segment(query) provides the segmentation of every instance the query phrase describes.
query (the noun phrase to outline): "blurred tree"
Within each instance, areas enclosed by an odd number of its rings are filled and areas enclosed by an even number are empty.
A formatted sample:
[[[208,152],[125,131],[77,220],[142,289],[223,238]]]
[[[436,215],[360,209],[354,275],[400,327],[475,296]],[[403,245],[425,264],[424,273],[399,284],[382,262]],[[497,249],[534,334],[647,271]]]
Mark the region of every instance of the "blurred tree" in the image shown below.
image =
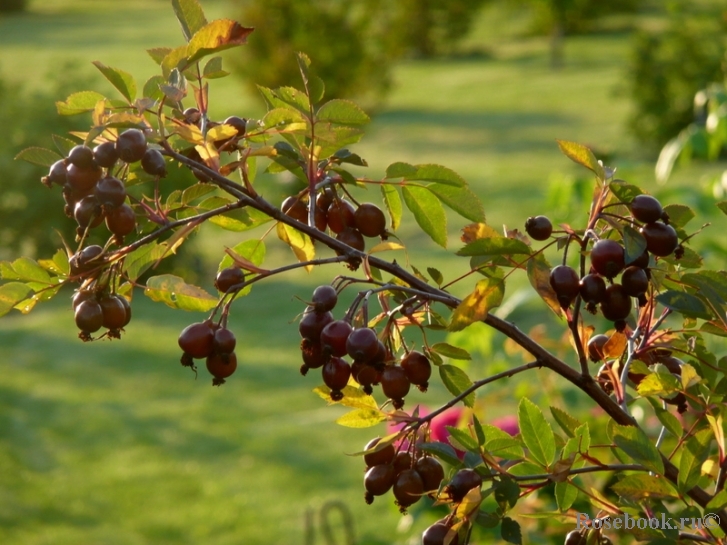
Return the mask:
[[[27,7],[27,0],[0,0],[0,12],[4,12],[6,13],[24,11]]]
[[[669,23],[666,29],[659,31],[642,31],[636,34],[628,69],[628,79],[634,110],[629,121],[630,130],[649,152],[655,152],[695,119],[694,97],[697,92],[713,82],[721,82],[725,76],[725,54],[727,50],[727,8],[721,3],[703,4],[699,8],[686,0],[670,3]]]

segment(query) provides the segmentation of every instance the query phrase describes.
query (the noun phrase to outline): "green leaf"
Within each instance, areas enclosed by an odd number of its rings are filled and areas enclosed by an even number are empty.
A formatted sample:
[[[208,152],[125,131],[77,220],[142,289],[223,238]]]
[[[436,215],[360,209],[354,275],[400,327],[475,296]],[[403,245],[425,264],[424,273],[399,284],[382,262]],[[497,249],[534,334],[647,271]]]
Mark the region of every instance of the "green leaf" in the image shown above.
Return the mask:
[[[16,155],[14,159],[16,160],[20,159],[33,164],[49,167],[59,160],[63,159],[63,157],[55,151],[39,147],[30,147],[23,150]]]
[[[635,426],[622,426],[614,423],[610,428],[612,429],[612,441],[616,444],[618,448],[624,452],[636,462],[659,475],[663,475],[664,471],[663,461],[659,452],[646,435],[641,429]]]
[[[19,303],[34,291],[25,284],[18,282],[10,282],[0,286],[0,316],[5,315]]]
[[[56,105],[59,115],[74,115],[93,111],[98,102],[105,100],[105,97],[99,93],[92,91],[82,91],[71,94],[64,102],[56,102]]]
[[[112,85],[131,103],[135,100],[137,91],[136,84],[132,75],[124,71],[107,66],[98,61],[93,61],[93,63]]]
[[[229,75],[229,72],[228,72],[222,68],[222,57],[212,57],[205,65],[203,71],[203,78],[208,79],[218,79]]]
[[[156,75],[149,78],[145,83],[142,92],[145,97],[155,101],[161,100],[164,95],[161,90],[161,86],[166,84],[166,79],[160,75]]]
[[[456,452],[452,446],[448,444],[440,442],[435,442],[431,443],[422,443],[416,446],[421,450],[437,456],[445,462],[451,465],[457,466],[461,464]]]
[[[646,249],[646,241],[642,234],[635,229],[628,225],[625,225],[623,233],[623,237],[625,252],[625,261],[626,265],[630,264],[641,256]]]
[[[452,314],[448,328],[449,331],[459,331],[471,324],[477,322],[484,320],[490,310],[499,306],[502,302],[504,295],[504,285],[501,279],[493,278],[486,278],[478,282],[473,292],[463,299]]]
[[[507,459],[517,460],[523,458],[523,449],[522,442],[518,439],[509,435],[508,433],[499,428],[486,423],[483,427],[483,431],[486,438],[485,448],[491,455]]]
[[[680,494],[685,495],[692,488],[696,486],[701,476],[701,469],[709,454],[711,439],[713,435],[711,429],[705,429],[700,431],[690,438],[684,445],[681,450],[681,455],[677,485]]]
[[[427,271],[432,279],[439,286],[441,286],[444,281],[443,275],[442,274],[438,269],[431,267],[427,267]]]
[[[509,517],[503,517],[501,525],[501,536],[504,541],[517,545],[522,545],[522,535],[519,523]]]
[[[681,438],[683,431],[682,426],[677,417],[670,412],[659,407],[655,407],[655,414],[662,425],[673,435],[677,438]]]
[[[318,121],[348,125],[363,125],[370,122],[370,118],[358,105],[351,101],[343,99],[334,99],[327,102],[320,107],[316,113],[316,117]]]
[[[609,184],[609,188],[613,194],[617,197],[620,202],[628,206],[636,196],[643,194],[643,191],[637,186],[625,183],[622,181],[615,180]]]
[[[444,342],[440,342],[435,344],[430,347],[431,350],[443,356],[451,359],[462,360],[472,360],[471,355],[465,350],[461,348],[453,346]]]
[[[152,300],[158,302],[163,302],[172,308],[190,311],[205,312],[209,311],[217,305],[218,299],[207,292],[203,289],[186,283],[183,278],[169,274],[165,274],[149,278],[146,283],[146,288],[143,293]]]
[[[478,446],[483,446],[486,441],[486,436],[482,425],[477,417],[473,414],[473,427],[474,427],[478,443]]]
[[[456,253],[460,256],[479,256],[502,255],[525,255],[530,254],[531,250],[525,243],[520,240],[502,237],[494,237],[490,238],[484,238],[476,240],[467,244]]]
[[[352,428],[366,428],[371,427],[381,422],[386,420],[386,416],[381,411],[374,409],[356,409],[345,414],[337,419],[336,423],[340,425]]]
[[[176,16],[181,26],[186,41],[189,42],[197,31],[207,24],[202,8],[197,0],[172,0],[172,5]]]
[[[697,297],[685,292],[668,290],[656,296],[657,302],[672,310],[687,316],[706,319],[708,320],[712,318],[712,313],[708,307]]]
[[[464,188],[467,184],[465,180],[458,174],[452,170],[444,166],[435,164],[422,164],[413,166],[416,170],[412,172],[408,169],[406,169],[409,173],[403,176],[408,180],[413,181],[423,181],[434,182],[442,186],[452,186],[458,188]],[[391,177],[387,168],[387,178]]]
[[[662,396],[671,394],[679,390],[680,386],[679,379],[667,371],[665,372],[656,372],[648,375],[637,385],[637,392],[643,396],[649,396],[658,395]]]
[[[165,243],[157,243],[154,242],[140,247],[128,254],[124,260],[122,270],[132,282],[136,280],[154,263],[163,257],[168,251],[168,245]]]
[[[217,53],[230,48],[245,44],[248,36],[254,29],[241,26],[238,22],[228,19],[219,19],[206,24],[194,33],[187,47],[187,56],[186,63],[182,69],[193,64],[206,56]]]
[[[441,203],[428,189],[416,186],[403,186],[402,191],[404,201],[407,207],[413,214],[417,222],[424,232],[430,236],[436,243],[445,248],[447,245],[447,235],[446,216]]]
[[[462,448],[462,450],[468,450],[477,452],[479,446],[469,433],[453,426],[445,426],[450,435],[449,439],[451,443],[452,437]]]
[[[353,165],[366,167],[368,165],[367,161],[362,158],[357,154],[352,152],[346,148],[337,150],[332,157],[336,159],[340,163],[354,164]]]
[[[678,495],[671,485],[666,479],[646,474],[635,474],[625,476],[617,483],[610,488],[621,497],[630,501],[638,502],[647,498],[656,499],[663,499],[678,498]]]
[[[169,47],[158,47],[156,48],[152,48],[145,50],[148,54],[157,65],[161,65],[164,59],[173,49]],[[144,96],[149,96],[148,94]]]
[[[401,200],[396,187],[390,184],[382,184],[380,186],[384,204],[385,204],[391,220],[391,230],[396,232],[401,222],[402,212],[403,212]]]
[[[716,495],[712,498],[706,506],[705,510],[709,512],[714,512],[723,509],[727,504],[727,490],[723,489]]]
[[[718,202],[716,205],[726,216],[727,214],[727,201],[720,201],[722,202]]]
[[[2,262],[0,269],[0,274],[4,280],[15,280],[38,283],[44,285],[51,285],[51,280],[47,271],[32,259],[25,257],[21,257],[12,262]]]
[[[558,145],[562,153],[575,162],[584,166],[595,173],[600,179],[604,179],[605,175],[603,167],[599,164],[597,159],[589,148],[579,143],[561,140],[557,140]]]
[[[550,406],[550,412],[556,422],[567,435],[572,438],[575,437],[576,429],[580,427],[581,423],[575,418],[560,408],[554,406]]]
[[[671,204],[664,207],[664,211],[669,215],[669,223],[676,228],[682,228],[691,220],[696,216],[692,209],[685,205],[677,204]]]
[[[522,398],[518,406],[518,423],[522,438],[533,459],[544,466],[549,467],[554,461],[556,452],[555,443],[555,437],[551,427],[545,418],[540,408],[527,398]]]
[[[253,239],[241,242],[231,249],[234,253],[246,259],[255,265],[259,267],[263,264],[266,254],[266,247],[263,240]],[[234,261],[229,254],[225,254],[218,266],[218,272],[223,269],[233,265]],[[244,296],[250,293],[253,285],[249,285],[238,292],[238,296]]]
[[[527,275],[531,285],[536,291],[552,311],[558,316],[562,316],[562,309],[555,293],[550,283],[550,278],[551,266],[541,252],[527,261]]]
[[[472,386],[473,384],[467,374],[461,368],[451,365],[440,365],[439,370],[440,378],[447,389],[452,395],[457,396]],[[475,400],[475,392],[472,392],[463,399],[464,404],[469,407],[473,407]]]
[[[455,187],[451,185],[445,185],[437,183],[426,187],[433,193],[446,205],[461,216],[472,221],[479,222],[485,222],[485,212],[481,201],[474,192],[472,192],[468,186],[459,187]]]
[[[511,508],[515,506],[519,498],[521,491],[519,486],[515,480],[504,474],[500,479],[494,481],[493,485],[495,500],[501,505],[506,503]]]
[[[555,496],[559,511],[564,512],[571,508],[578,496],[578,489],[567,481],[555,483]]]
[[[38,264],[46,270],[63,277],[68,276],[70,271],[69,259],[65,251],[61,250],[57,250],[52,259],[42,259],[38,260]]]
[[[404,178],[415,175],[417,171],[417,167],[408,163],[400,162],[396,162],[391,164],[387,167],[386,172],[385,179]]]

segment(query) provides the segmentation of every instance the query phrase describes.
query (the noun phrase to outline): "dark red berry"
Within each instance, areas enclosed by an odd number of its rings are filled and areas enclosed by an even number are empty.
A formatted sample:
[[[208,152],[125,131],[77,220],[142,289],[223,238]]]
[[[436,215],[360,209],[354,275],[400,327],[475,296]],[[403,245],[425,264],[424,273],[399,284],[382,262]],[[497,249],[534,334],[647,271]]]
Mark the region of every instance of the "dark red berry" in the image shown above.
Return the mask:
[[[324,382],[331,390],[330,396],[333,401],[340,401],[343,397],[342,391],[348,383],[351,373],[351,365],[340,357],[331,357],[324,365],[322,371],[322,377]]]
[[[352,364],[352,376],[356,382],[362,386],[365,393],[371,395],[373,391],[372,385],[380,383],[381,373],[376,367],[360,361],[354,361]]]
[[[237,359],[236,354],[233,352],[228,355],[223,355],[213,354],[207,357],[206,362],[206,366],[209,372],[213,377],[212,383],[215,387],[225,383],[225,379],[233,374],[237,367]]]
[[[545,216],[541,215],[534,217],[530,217],[526,220],[525,229],[528,235],[533,239],[537,241],[542,241],[546,240],[551,236],[553,229],[551,221]]]
[[[626,294],[633,297],[637,297],[644,294],[647,291],[649,282],[646,271],[640,267],[631,265],[623,271],[621,278],[621,283]]]
[[[68,162],[82,169],[90,169],[95,167],[96,165],[94,158],[93,150],[87,146],[83,145],[77,145],[70,150],[68,156]]]
[[[89,299],[79,304],[75,310],[75,322],[78,328],[84,333],[88,334],[99,330],[103,325],[103,313],[101,305],[96,301]]]
[[[330,323],[323,328],[320,335],[320,341],[325,350],[338,357],[347,355],[346,344],[348,337],[352,331],[351,325],[347,322],[343,320],[338,320]]]
[[[652,223],[642,226],[641,233],[645,238],[647,245],[647,250],[652,254],[659,257],[665,257],[671,255],[676,249],[679,243],[677,234],[674,228],[670,225],[660,223]]]
[[[576,271],[572,268],[566,265],[558,265],[551,270],[549,280],[551,286],[556,294],[559,302],[563,308],[567,308],[579,293],[580,287],[580,280]]]
[[[321,341],[321,333],[326,326],[334,321],[333,315],[329,312],[319,313],[314,311],[313,307],[308,307],[305,312],[299,324],[299,333],[303,339],[307,339],[319,345]]]
[[[367,467],[385,464],[390,464],[394,460],[396,453],[395,447],[391,444],[389,444],[376,451],[364,454],[364,460]],[[379,436],[369,441],[364,448],[364,452],[374,448],[379,443],[381,439]]]
[[[290,217],[302,223],[307,224],[308,222],[308,213],[306,204],[299,198],[291,195],[284,200],[280,209]]]
[[[607,288],[605,297],[600,306],[601,311],[606,319],[613,321],[623,320],[627,318],[630,313],[632,304],[631,299],[625,292],[621,285],[614,283]]]
[[[99,204],[112,208],[116,208],[124,204],[127,195],[124,183],[120,180],[112,176],[106,176],[98,181],[94,189],[94,193]]]
[[[403,368],[397,365],[387,365],[383,371],[381,377],[381,386],[384,394],[393,401],[396,408],[401,408],[403,405],[403,399],[408,393],[410,389],[410,381],[406,373]]]
[[[393,463],[394,468],[397,475],[405,470],[412,469],[412,458],[409,452],[403,450],[396,453]]]
[[[75,292],[72,298],[72,307],[74,310],[84,301],[89,300],[96,300],[96,293],[90,290],[83,290],[83,289]]]
[[[355,209],[351,203],[344,199],[339,199],[332,202],[327,211],[327,223],[332,232],[338,234],[349,228],[356,228],[355,215]]]
[[[121,160],[127,163],[133,163],[141,160],[147,149],[147,145],[146,138],[143,132],[138,129],[132,128],[126,130],[119,135],[116,141],[115,146],[118,155]]]
[[[447,488],[448,493],[454,502],[460,502],[470,490],[481,487],[482,483],[482,477],[473,469],[465,468],[458,471],[453,478]]]
[[[74,191],[83,193],[91,191],[103,174],[102,168],[97,165],[87,168],[81,168],[69,163],[66,170],[66,183]]]
[[[578,530],[573,530],[567,534],[565,538],[564,545],[585,545],[587,541],[585,534],[581,534]]]
[[[42,178],[42,182],[49,187],[53,184],[61,185],[62,186],[66,184],[67,180],[67,166],[65,160],[59,160],[51,165],[48,175]]]
[[[420,352],[412,350],[401,359],[401,366],[405,373],[411,383],[420,387],[424,392],[428,387],[428,381],[431,376],[431,364],[428,358]]]
[[[159,150],[152,148],[148,148],[144,153],[141,159],[141,165],[143,170],[147,173],[153,176],[157,176],[163,178],[167,176],[166,160]]]
[[[368,362],[372,360],[378,353],[378,339],[375,331],[370,328],[359,328],[353,330],[347,338],[346,347],[347,354],[355,361]]]
[[[444,470],[440,462],[435,458],[431,456],[422,456],[416,460],[414,468],[420,475],[422,478],[425,492],[434,492],[438,490],[441,483],[444,478]]]
[[[591,252],[591,265],[595,271],[606,278],[611,279],[618,275],[623,269],[625,265],[625,254],[623,246],[615,240],[605,239],[600,239],[594,245]]]
[[[386,219],[382,210],[377,206],[371,203],[362,203],[356,210],[354,214],[354,222],[357,229],[366,237],[379,237],[384,235],[386,231]]]
[[[393,492],[399,506],[404,509],[420,500],[424,490],[423,482],[420,475],[413,469],[407,469],[398,474],[393,487]]]
[[[112,168],[118,159],[115,142],[105,142],[96,146],[93,150],[94,161],[100,166],[104,168]]]
[[[244,135],[246,131],[246,119],[235,116],[231,116],[224,120],[224,124],[229,125],[235,128],[237,132],[237,136],[240,137]]]
[[[316,207],[317,209],[327,213],[328,209],[335,199],[335,192],[329,187],[327,187],[317,195],[316,200]]]
[[[301,345],[302,358],[304,363],[301,369],[301,373],[305,375],[308,369],[319,368],[325,364],[326,360],[322,347],[319,343],[313,343],[304,339]]]
[[[603,360],[604,358],[603,348],[610,338],[604,334],[599,334],[594,336],[588,341],[587,348],[589,357],[592,362],[598,362]]]
[[[99,258],[103,252],[103,248],[98,245],[89,245],[75,254],[69,259],[69,263],[72,275],[76,275],[81,273],[90,271],[101,265],[104,262]]]
[[[214,284],[218,291],[225,293],[235,286],[238,286],[244,282],[245,276],[241,268],[236,266],[230,266],[219,271],[215,279]]]
[[[127,318],[127,311],[126,306],[122,300],[123,298],[117,295],[113,295],[101,298],[99,302],[102,310],[103,320],[102,326],[110,330],[118,330],[122,328],[128,323]]]
[[[381,496],[390,490],[393,485],[396,478],[396,474],[393,465],[389,464],[380,464],[369,468],[364,477],[364,484],[367,494],[367,503],[370,504],[373,499],[368,496]]]
[[[230,354],[235,350],[236,344],[236,338],[233,332],[223,326],[214,331],[213,352],[220,355],[226,355]]]
[[[361,251],[365,251],[365,243],[364,239],[362,235],[358,230],[351,228],[347,228],[337,234],[336,239],[339,241],[355,249]]]
[[[644,223],[653,223],[662,218],[663,209],[659,201],[651,195],[642,194],[635,197],[634,198],[629,206],[632,216],[638,221]]]
[[[103,221],[104,215],[100,205],[95,196],[91,195],[84,198],[77,202],[74,208],[74,217],[79,226],[83,229],[88,227],[92,228],[97,226]]]
[[[580,279],[580,288],[579,292],[583,300],[590,305],[597,305],[602,301],[605,295],[606,287],[606,282],[599,274],[589,274]]]
[[[444,541],[450,529],[445,520],[443,519],[427,528],[422,535],[422,545],[444,545],[445,541]],[[458,535],[456,533],[449,543],[449,545],[458,545],[459,543]]]
[[[134,211],[128,204],[123,204],[119,207],[107,210],[106,215],[106,225],[109,230],[118,237],[122,237],[134,231],[136,227],[136,219]]]
[[[183,110],[184,122],[187,124],[191,124],[199,126],[200,124],[202,115],[199,109],[195,107],[190,107]]]
[[[311,303],[312,302],[315,312],[325,312],[333,310],[337,304],[338,294],[336,290],[331,285],[320,285],[313,291]]]
[[[211,322],[194,323],[186,327],[180,334],[178,341],[179,346],[185,353],[189,354],[194,358],[204,358],[209,356],[213,353],[214,347],[214,330]]]

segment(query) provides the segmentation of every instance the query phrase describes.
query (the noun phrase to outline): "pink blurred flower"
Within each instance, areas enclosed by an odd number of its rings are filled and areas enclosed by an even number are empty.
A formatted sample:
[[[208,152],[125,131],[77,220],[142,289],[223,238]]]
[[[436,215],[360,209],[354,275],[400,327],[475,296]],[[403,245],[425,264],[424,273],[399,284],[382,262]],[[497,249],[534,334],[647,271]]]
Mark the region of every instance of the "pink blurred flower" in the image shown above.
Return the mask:
[[[498,418],[494,419],[491,424],[494,426],[499,428],[512,436],[516,436],[519,432],[519,428],[516,416],[512,415],[508,415]]]

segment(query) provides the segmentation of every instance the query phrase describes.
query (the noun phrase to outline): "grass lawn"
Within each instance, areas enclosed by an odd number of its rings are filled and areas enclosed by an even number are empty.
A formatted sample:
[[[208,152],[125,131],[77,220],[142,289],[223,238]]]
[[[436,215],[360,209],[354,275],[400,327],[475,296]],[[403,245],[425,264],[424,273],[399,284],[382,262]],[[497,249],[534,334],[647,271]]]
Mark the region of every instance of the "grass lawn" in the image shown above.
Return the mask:
[[[0,543],[25,545],[93,543],[118,545],[279,543],[314,545],[324,541],[305,539],[305,516],[331,501],[343,502],[352,513],[358,545],[401,543],[420,532],[434,516],[420,507],[411,510],[413,517],[401,519],[389,495],[367,506],[363,503],[362,459],[347,457],[384,429],[351,430],[332,423],[343,410],[327,407],[311,390],[320,382],[316,373],[300,377],[297,325],[291,321],[303,306],[293,296],[307,297],[314,286],[344,271],[303,273],[257,285],[250,296],[234,306],[231,326],[238,338],[239,371],[222,388],[212,388],[204,368],[197,377],[179,365],[176,338],[183,327],[203,317],[175,311],[136,296],[133,319],[121,341],[82,344],[76,337],[67,295],[26,315],[0,318],[0,373]],[[356,150],[369,161],[371,176],[379,175],[393,161],[445,164],[464,176],[483,200],[490,225],[520,227],[525,217],[546,212],[556,221],[578,221],[568,203],[552,202],[554,179],[565,183],[585,173],[559,153],[555,139],[581,141],[614,156],[621,176],[657,194],[701,207],[719,165],[679,170],[668,188],[655,186],[651,163],[637,154],[624,126],[630,104],[620,90],[629,43],[627,34],[611,33],[568,39],[565,52],[566,66],[556,73],[549,68],[547,42],[539,38],[515,39],[501,29],[513,12],[493,12],[482,20],[471,42],[489,54],[451,60],[401,62],[395,71],[397,85]],[[95,79],[101,92],[114,92],[90,63],[95,59],[133,73],[141,83],[155,71],[143,48],[181,44],[181,34],[168,2],[145,0],[37,0],[28,14],[0,19],[0,72],[27,82],[28,89],[42,89],[45,74],[70,58]],[[485,420],[512,409],[519,396],[527,395],[549,404],[562,399],[577,405],[566,389],[544,388],[555,383],[542,372],[502,390],[481,391],[479,413]],[[468,270],[467,261],[447,253],[410,228],[402,230],[413,263],[421,269],[433,264],[450,279]],[[500,371],[513,361],[487,330],[450,338],[479,356],[469,365],[472,376]],[[214,115],[259,115],[262,106],[232,77],[213,84]],[[221,245],[238,243],[240,235],[211,230],[195,239],[209,277],[221,255]],[[537,300],[525,303],[512,317],[530,326],[546,313]],[[234,15],[226,1],[201,0],[209,19]],[[406,407],[445,400],[443,388],[434,386],[429,394],[411,394]],[[451,248],[458,248],[458,230],[467,222],[450,217]],[[271,261],[289,260],[288,251],[270,240]],[[507,294],[515,295],[525,284],[517,280]],[[724,266],[714,243],[714,266]],[[724,216],[709,216],[720,230]],[[528,322],[524,316],[535,309],[541,313]],[[271,186],[272,195],[282,195],[283,186]]]

